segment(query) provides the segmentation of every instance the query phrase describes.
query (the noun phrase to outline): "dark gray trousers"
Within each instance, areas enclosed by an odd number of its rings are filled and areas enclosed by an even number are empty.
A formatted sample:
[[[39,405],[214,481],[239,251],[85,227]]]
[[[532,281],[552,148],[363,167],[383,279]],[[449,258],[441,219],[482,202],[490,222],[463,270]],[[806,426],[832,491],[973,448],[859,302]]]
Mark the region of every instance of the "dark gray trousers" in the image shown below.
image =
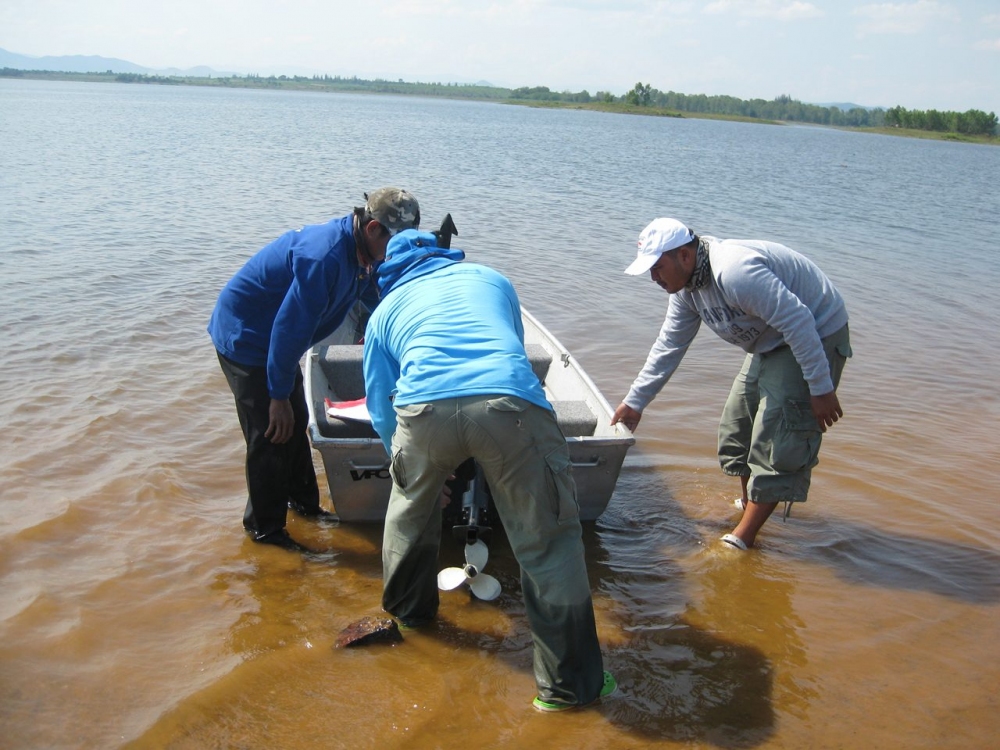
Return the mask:
[[[218,353],[220,365],[234,396],[239,419],[247,445],[246,462],[246,478],[249,495],[244,515],[243,526],[257,539],[285,528],[288,503],[293,502],[309,511],[319,507],[319,492],[307,433],[308,416],[301,370],[297,371],[290,399],[295,419],[295,426],[292,438],[284,444],[273,444],[264,434],[269,424],[270,397],[267,386],[266,368],[242,365]]]

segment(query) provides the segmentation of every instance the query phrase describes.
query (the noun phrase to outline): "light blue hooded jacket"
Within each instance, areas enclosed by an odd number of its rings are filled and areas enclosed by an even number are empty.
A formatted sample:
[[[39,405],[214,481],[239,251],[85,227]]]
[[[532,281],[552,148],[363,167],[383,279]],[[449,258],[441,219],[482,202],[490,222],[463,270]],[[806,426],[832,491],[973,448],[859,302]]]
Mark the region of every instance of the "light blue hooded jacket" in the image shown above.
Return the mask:
[[[544,408],[552,409],[524,351],[524,333],[518,296],[509,280],[491,268],[463,261],[465,254],[462,250],[439,248],[435,235],[407,229],[391,239],[377,277],[381,300],[369,321],[364,342],[364,370],[368,408],[374,427],[388,450],[397,425],[393,405],[408,405],[474,395],[507,395],[519,397]]]

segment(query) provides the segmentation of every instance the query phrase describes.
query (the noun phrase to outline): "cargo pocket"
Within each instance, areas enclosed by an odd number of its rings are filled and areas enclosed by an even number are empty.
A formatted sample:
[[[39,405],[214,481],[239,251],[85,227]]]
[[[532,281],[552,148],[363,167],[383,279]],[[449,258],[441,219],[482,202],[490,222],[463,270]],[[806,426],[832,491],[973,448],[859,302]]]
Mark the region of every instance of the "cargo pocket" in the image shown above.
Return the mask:
[[[418,403],[420,404],[394,405],[393,408],[397,416],[397,422],[429,413],[433,411],[433,404],[427,403]]]
[[[822,435],[809,401],[794,401],[790,400],[783,405],[781,418],[775,430],[771,447],[771,464],[774,469],[783,473],[793,473],[808,469],[816,465]]]
[[[405,489],[407,485],[407,479],[402,454],[402,450],[396,450],[393,454],[391,459],[389,468],[390,474],[395,484],[401,489]]]
[[[504,412],[512,412],[519,413],[524,412],[527,408],[527,402],[518,398],[507,396],[491,399],[486,402],[486,409]]]
[[[572,464],[568,447],[562,446],[545,455],[547,483],[553,498],[554,508],[559,524],[578,519],[579,511],[575,483],[572,477]]]
[[[407,478],[403,455],[402,446],[412,439],[412,435],[420,417],[433,412],[433,405],[428,403],[397,405],[393,406],[397,419],[396,431],[391,442],[392,455],[389,468],[392,479],[399,488],[405,489],[407,485]]]

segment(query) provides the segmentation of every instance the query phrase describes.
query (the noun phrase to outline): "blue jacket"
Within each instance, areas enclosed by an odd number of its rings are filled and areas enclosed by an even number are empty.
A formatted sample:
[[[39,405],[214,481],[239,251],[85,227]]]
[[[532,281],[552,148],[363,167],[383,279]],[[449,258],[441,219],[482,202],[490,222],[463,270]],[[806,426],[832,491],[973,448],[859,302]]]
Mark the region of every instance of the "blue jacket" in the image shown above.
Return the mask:
[[[299,361],[304,352],[336,329],[359,297],[374,301],[374,285],[358,262],[351,214],[320,225],[311,225],[287,232],[257,252],[223,288],[209,322],[208,331],[218,351],[227,358],[245,365],[266,367],[270,398],[287,399],[291,391]]]
[[[405,405],[473,395],[513,395],[551,410],[524,350],[524,334],[518,297],[509,279],[488,267],[463,261],[462,250],[437,248],[435,235],[407,229],[390,240],[385,261],[376,273],[382,300],[369,321],[364,343],[364,369],[368,409],[375,428],[388,450],[397,425],[393,405]]]

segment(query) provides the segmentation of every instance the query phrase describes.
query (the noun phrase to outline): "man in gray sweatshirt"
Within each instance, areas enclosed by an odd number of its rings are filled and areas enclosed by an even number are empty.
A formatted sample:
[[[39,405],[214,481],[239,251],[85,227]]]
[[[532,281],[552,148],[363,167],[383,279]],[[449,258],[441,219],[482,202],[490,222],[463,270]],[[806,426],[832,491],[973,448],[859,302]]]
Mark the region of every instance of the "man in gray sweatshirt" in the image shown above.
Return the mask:
[[[743,348],[748,354],[730,392],[719,427],[719,458],[724,473],[741,478],[743,516],[733,532],[722,537],[722,541],[742,550],[753,546],[757,534],[778,504],[806,501],[813,467],[817,464],[822,434],[844,414],[835,391],[847,358],[851,356],[847,313],[842,297],[822,271],[807,258],[780,244],[757,240],[722,240],[707,236],[699,237],[677,219],[654,219],[639,236],[637,259],[624,271],[632,276],[649,272],[652,280],[671,295],[665,320],[644,366],[614,414],[612,424],[620,422],[635,431],[643,411],[674,373],[703,322],[725,340]]]

